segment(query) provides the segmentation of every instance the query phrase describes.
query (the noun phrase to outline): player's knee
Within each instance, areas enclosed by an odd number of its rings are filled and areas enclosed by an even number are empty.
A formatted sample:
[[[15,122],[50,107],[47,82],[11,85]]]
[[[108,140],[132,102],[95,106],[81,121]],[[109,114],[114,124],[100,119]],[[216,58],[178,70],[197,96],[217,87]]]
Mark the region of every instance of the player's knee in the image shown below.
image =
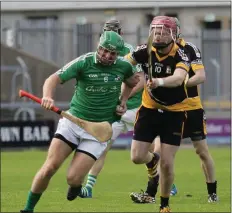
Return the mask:
[[[77,186],[82,184],[82,178],[81,178],[79,174],[78,176],[78,172],[69,172],[67,175],[66,179],[68,184],[68,185],[73,186]]]
[[[204,161],[205,160],[209,159],[211,157],[209,153],[209,151],[207,145],[201,144],[200,145],[200,141],[199,144],[195,147],[196,149],[196,153],[200,158],[200,159]]]
[[[160,163],[160,167],[161,169],[165,174],[166,175],[172,175],[173,173],[173,162],[171,160],[165,159],[161,159]]]
[[[208,150],[196,150],[196,152],[202,161],[205,161],[211,158],[210,154],[209,154]]]
[[[51,177],[55,174],[59,167],[54,164],[46,164],[48,165],[44,165],[42,169],[42,175],[44,178],[47,177]]]
[[[142,156],[137,153],[135,153],[131,155],[131,161],[135,164],[142,164],[144,159],[143,160],[143,156]]]

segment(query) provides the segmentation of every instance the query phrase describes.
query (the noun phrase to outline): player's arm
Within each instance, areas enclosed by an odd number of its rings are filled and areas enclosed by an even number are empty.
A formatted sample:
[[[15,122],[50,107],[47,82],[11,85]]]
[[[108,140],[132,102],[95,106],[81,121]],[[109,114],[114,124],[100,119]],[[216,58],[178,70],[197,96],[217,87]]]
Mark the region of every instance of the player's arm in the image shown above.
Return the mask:
[[[159,87],[169,87],[169,88],[181,86],[185,80],[186,77],[190,68],[190,62],[188,56],[184,52],[180,51],[178,51],[176,57],[177,62],[176,67],[174,72],[171,76],[163,78],[152,78],[152,82],[149,82],[148,80],[148,87],[152,88],[153,89]]]
[[[43,87],[43,96],[41,105],[47,109],[50,109],[54,104],[53,95],[54,97],[55,90],[58,84],[61,84],[69,80],[77,77],[82,68],[82,61],[77,61],[77,58],[66,65],[55,73],[49,76],[45,81]]]
[[[128,100],[130,96],[131,92],[133,89],[137,84],[139,80],[138,77],[139,76],[135,74],[134,75],[132,66],[128,61],[126,65],[125,63],[125,71],[126,75],[124,77],[124,82],[123,80],[124,86],[121,86],[120,106],[121,107],[117,108],[117,113],[118,115],[122,115],[126,112],[127,108],[126,103]]]
[[[139,72],[135,74],[137,75],[139,80],[135,87],[134,86],[130,94],[129,98],[133,97],[136,93],[140,92],[144,87],[145,77],[144,79],[144,74],[143,72]]]
[[[177,67],[175,70],[173,75],[168,77],[162,78],[152,78],[152,82],[148,81],[148,87],[152,88],[153,89],[159,87],[169,87],[169,88],[173,87],[177,87],[181,85],[184,81],[189,70],[189,65],[185,64],[178,64],[182,66],[181,67]]]
[[[196,74],[189,78],[189,79],[186,84],[187,87],[191,87],[196,86],[203,83],[206,79],[206,76],[204,66],[202,62],[201,54],[200,50],[194,45],[192,44],[190,45],[189,43],[188,48],[191,53],[191,67],[193,71]]]
[[[126,81],[122,82],[124,83],[122,87],[120,101],[124,103],[126,103],[130,96],[132,91],[136,86],[139,81],[139,77],[136,73],[134,74],[130,77],[124,80]]]
[[[55,89],[59,83],[60,85],[62,81],[61,80],[57,74],[55,73],[51,75],[45,80],[43,87],[43,96],[46,97],[50,97],[52,98],[55,91]]]

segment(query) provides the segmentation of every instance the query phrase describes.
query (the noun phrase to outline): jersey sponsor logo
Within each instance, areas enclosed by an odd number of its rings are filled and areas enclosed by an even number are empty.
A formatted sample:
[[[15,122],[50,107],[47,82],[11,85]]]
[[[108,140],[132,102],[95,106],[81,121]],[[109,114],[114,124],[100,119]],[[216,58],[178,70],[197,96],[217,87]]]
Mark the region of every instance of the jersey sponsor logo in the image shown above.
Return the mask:
[[[162,67],[165,66],[161,63],[155,62],[155,65],[158,66]]]
[[[117,86],[108,87],[107,89],[107,87],[99,86],[89,86],[85,88],[86,91],[96,93],[105,93],[118,92],[118,90]]]

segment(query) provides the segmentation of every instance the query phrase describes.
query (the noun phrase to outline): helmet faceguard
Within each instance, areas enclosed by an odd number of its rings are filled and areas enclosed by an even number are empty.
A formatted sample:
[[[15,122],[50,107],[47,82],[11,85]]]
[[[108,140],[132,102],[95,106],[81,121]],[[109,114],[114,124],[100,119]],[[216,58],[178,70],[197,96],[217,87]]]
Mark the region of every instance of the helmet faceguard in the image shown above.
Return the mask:
[[[112,51],[105,48],[103,46],[99,45],[97,51],[97,59],[101,64],[105,65],[109,65],[113,64],[116,60],[118,56],[118,53],[116,51]]]
[[[101,64],[105,65],[109,65],[113,64],[116,60],[120,51],[122,50],[124,46],[124,42],[121,36],[115,32],[113,31],[104,31],[100,38],[99,44],[97,50],[97,59]]]
[[[120,36],[122,32],[121,31],[121,25],[119,21],[115,19],[111,19],[111,20],[105,22],[103,29],[103,33],[105,31],[113,31],[119,34]]]
[[[150,26],[150,30],[149,33],[154,30],[153,46],[157,49],[163,49],[167,47],[172,43],[176,41],[177,35],[177,28],[175,20],[173,18],[165,16],[158,16],[154,18]]]

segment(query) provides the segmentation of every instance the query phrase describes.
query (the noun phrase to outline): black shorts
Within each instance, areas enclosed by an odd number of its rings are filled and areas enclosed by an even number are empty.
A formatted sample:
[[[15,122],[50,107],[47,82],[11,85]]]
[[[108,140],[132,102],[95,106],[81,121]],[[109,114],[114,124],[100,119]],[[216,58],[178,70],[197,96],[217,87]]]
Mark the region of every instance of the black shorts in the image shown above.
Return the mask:
[[[190,137],[192,141],[196,141],[203,140],[205,139],[207,134],[206,127],[206,120],[205,113],[203,109],[199,109],[195,110],[187,111],[187,118],[185,123],[184,130],[183,138],[188,138]]]
[[[160,136],[161,143],[165,143],[167,144],[179,146],[182,138],[185,119],[186,119],[186,113],[184,112],[176,112],[166,111],[154,109],[150,109],[143,106],[138,110],[137,114],[137,118],[135,123],[134,130],[133,139],[139,141],[147,142],[152,143],[154,139],[158,136]]]

